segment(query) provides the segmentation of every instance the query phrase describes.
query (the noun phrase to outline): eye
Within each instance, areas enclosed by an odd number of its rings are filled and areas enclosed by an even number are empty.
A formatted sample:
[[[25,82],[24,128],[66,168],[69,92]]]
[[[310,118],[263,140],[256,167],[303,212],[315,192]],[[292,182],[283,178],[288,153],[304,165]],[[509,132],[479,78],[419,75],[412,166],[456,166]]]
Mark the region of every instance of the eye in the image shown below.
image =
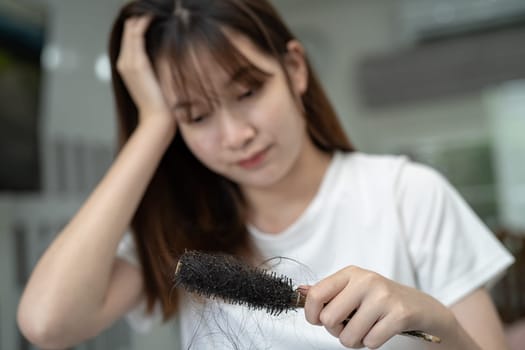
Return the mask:
[[[240,101],[250,98],[257,94],[257,92],[259,92],[263,85],[262,82],[260,85],[252,86],[243,91],[240,95],[237,96],[237,100]]]
[[[240,95],[238,96],[238,100],[242,100],[250,97],[253,96],[254,92],[254,89],[251,89],[247,90]]]
[[[196,124],[204,122],[209,116],[209,114],[207,113],[205,114],[203,114],[192,116],[189,118],[189,123],[192,124]]]

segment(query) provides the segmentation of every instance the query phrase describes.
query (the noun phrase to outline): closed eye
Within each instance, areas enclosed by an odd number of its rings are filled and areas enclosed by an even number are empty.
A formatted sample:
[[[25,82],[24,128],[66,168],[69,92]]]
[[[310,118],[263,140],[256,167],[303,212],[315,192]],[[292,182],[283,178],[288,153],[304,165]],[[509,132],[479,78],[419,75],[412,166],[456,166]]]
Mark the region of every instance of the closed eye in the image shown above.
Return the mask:
[[[247,90],[237,97],[238,100],[240,101],[250,97],[254,95],[255,94],[255,90],[254,89],[251,89]]]
[[[203,114],[201,115],[191,116],[188,121],[191,124],[196,124],[204,122],[209,116],[209,114]]]
[[[255,86],[253,86],[249,88],[239,95],[237,96],[237,100],[240,101],[250,98],[257,94],[262,88],[264,84],[260,83],[262,84]]]

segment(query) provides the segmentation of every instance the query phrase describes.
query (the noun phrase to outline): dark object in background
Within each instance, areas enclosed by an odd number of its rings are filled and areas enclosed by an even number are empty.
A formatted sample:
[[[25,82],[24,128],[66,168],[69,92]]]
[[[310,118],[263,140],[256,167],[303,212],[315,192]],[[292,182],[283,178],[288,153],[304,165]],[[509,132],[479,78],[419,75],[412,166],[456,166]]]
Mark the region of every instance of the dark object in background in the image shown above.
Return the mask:
[[[42,73],[40,63],[40,57],[44,41],[43,28],[33,23],[26,23],[7,16],[0,13],[0,163],[0,192],[32,192],[39,191],[41,187],[40,180],[39,131],[40,89]]]
[[[478,32],[431,42],[390,53],[371,55],[361,62],[357,81],[357,85],[362,103],[369,108],[383,108],[470,94],[477,93],[485,88],[511,80],[525,78],[525,19],[521,23],[509,28],[494,29],[486,32]]]
[[[514,232],[509,230],[501,229],[495,233],[500,240],[515,257],[515,263],[509,269],[505,275],[494,287],[491,292],[503,322],[508,325],[520,321],[525,322],[525,232]]]

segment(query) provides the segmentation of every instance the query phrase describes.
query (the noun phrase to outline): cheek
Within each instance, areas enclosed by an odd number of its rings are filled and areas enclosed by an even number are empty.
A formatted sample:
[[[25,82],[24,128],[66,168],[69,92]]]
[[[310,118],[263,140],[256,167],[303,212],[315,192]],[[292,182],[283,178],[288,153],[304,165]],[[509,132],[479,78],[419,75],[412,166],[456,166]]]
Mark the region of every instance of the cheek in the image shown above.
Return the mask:
[[[213,150],[217,149],[214,143],[214,139],[205,133],[202,133],[189,130],[181,126],[180,131],[182,136],[187,146],[194,156],[198,158],[202,162],[206,165],[213,161],[213,156],[217,153]]]
[[[255,110],[258,120],[262,121],[266,126],[281,132],[289,132],[286,128],[291,126],[297,117],[302,117],[292,97],[285,81],[279,81],[273,86],[269,86],[268,92],[260,102],[260,105]]]
[[[305,121],[303,116],[297,105],[291,96],[289,90],[285,89],[280,95],[274,97],[273,103],[268,103],[267,114],[267,120],[268,126],[272,128],[276,132],[280,134],[288,134],[304,128]]]

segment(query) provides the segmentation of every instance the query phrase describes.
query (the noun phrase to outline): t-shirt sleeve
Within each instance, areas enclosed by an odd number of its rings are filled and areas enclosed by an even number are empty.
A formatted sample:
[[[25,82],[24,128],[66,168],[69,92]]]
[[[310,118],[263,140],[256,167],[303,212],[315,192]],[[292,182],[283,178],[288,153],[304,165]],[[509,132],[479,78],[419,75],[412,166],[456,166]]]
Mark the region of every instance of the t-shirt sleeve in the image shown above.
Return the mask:
[[[400,171],[397,185],[400,207],[400,213],[403,223],[408,244],[409,252],[416,270],[416,276],[420,289],[433,296],[446,305],[451,305],[483,285],[488,287],[498,279],[513,262],[513,258],[450,184],[437,172],[423,165],[405,162]]]
[[[146,333],[152,330],[156,326],[162,324],[162,311],[160,303],[155,303],[153,310],[151,314],[147,313],[147,304],[145,298],[124,316],[126,320],[132,329],[140,333]],[[140,268],[140,262],[137,253],[134,240],[130,233],[126,233],[119,243],[117,248],[116,257],[121,259],[139,268]]]

